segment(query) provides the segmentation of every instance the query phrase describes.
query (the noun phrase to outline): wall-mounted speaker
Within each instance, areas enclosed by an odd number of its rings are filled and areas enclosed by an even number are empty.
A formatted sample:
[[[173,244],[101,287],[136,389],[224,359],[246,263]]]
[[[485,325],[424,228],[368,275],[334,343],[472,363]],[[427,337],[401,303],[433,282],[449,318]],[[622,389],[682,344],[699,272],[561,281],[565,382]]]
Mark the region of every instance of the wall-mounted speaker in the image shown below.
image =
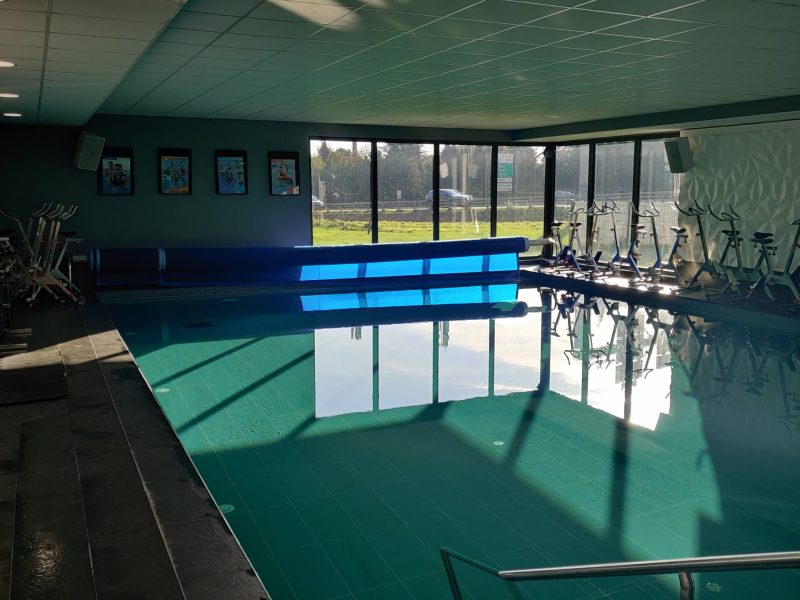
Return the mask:
[[[670,170],[673,173],[684,173],[690,170],[694,166],[691,149],[689,143],[688,138],[682,137],[666,139],[664,143]]]
[[[74,163],[77,168],[92,171],[96,171],[101,157],[105,142],[105,139],[97,135],[83,131],[80,135],[74,156]]]

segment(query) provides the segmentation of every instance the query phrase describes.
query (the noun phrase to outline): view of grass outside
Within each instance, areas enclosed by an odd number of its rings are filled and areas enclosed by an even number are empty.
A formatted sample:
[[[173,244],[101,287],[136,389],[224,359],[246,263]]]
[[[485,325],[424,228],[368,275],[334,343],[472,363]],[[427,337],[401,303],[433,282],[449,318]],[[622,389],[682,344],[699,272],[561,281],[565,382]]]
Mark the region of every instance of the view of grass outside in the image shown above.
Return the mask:
[[[427,195],[431,188],[433,177],[433,144],[384,143],[378,142],[378,242],[400,241],[391,239],[401,234],[408,241],[429,241],[433,239],[433,223],[432,200]]]
[[[531,239],[544,237],[544,197],[545,167],[544,146],[499,146],[498,151],[498,175],[497,179],[498,197],[497,236],[523,235]],[[520,256],[535,256],[541,253],[542,247],[536,246]]]
[[[313,241],[315,245],[371,244],[370,209],[370,143],[345,140],[311,140]],[[432,240],[432,145],[379,143],[378,147],[379,203],[378,242],[407,242]],[[490,146],[442,145],[440,149],[440,190],[451,190],[440,194],[440,240],[490,238],[491,150]],[[528,148],[528,164],[538,172],[525,176],[521,170],[517,181],[519,195],[506,197],[498,208],[499,236],[542,237],[543,186],[544,168],[540,147],[533,152]],[[523,197],[525,188],[535,191]],[[519,168],[526,166],[523,160]]]
[[[372,237],[369,225],[370,215],[370,180],[371,146],[370,142],[310,140],[311,164],[313,240],[314,245],[371,244]]]
[[[372,240],[370,201],[370,142],[311,140],[313,241],[315,245],[367,244]],[[433,239],[432,196],[433,144],[378,143],[378,242],[428,241]],[[486,238],[490,236],[491,146],[442,144],[440,148],[440,240]],[[525,236],[533,239],[550,235],[550,224],[543,224],[545,167],[544,146],[499,146],[498,151],[498,179],[497,236]],[[614,201],[620,209],[615,218],[623,257],[627,250],[633,167],[633,142],[597,144],[595,182],[595,203]],[[642,142],[641,201],[643,209],[653,202],[662,216],[656,220],[662,252],[665,258],[673,241],[668,228],[677,221],[673,202],[677,192],[680,177],[670,173],[661,139]],[[587,206],[589,144],[557,146],[556,151],[555,219],[568,223],[573,202],[579,207]],[[611,259],[614,251],[611,217],[599,217],[594,248],[602,250],[602,260]],[[656,259],[647,219],[648,230],[641,247],[643,265]],[[527,255],[538,255],[542,248],[534,246]],[[561,232],[566,244],[569,227],[563,226]],[[584,248],[591,239],[581,230]],[[585,215],[579,215],[579,222],[586,223]]]
[[[589,158],[590,148],[588,144],[556,146],[555,194],[554,221],[563,223],[558,232],[565,246],[569,243],[570,230],[569,223],[576,221],[585,225],[580,231],[583,249],[586,250],[588,240],[585,232],[586,215],[582,213],[570,214],[570,210],[587,209],[589,170]],[[548,235],[555,233],[548,228]]]
[[[440,163],[439,167],[440,185],[440,223],[439,240],[485,238],[490,236],[491,174],[491,146],[442,144],[440,148]]]

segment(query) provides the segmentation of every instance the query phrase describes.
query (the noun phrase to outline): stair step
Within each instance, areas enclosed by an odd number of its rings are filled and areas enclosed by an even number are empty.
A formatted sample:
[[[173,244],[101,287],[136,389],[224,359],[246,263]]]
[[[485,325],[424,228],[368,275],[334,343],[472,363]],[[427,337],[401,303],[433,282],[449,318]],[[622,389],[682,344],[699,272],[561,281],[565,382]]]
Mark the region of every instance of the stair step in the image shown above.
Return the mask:
[[[22,599],[31,600],[59,598],[65,600],[84,600],[96,597],[92,568],[86,536],[86,525],[69,417],[65,410],[23,423],[20,429],[20,445],[16,499],[16,511],[10,591],[11,600]]]
[[[64,397],[67,392],[63,361],[61,354],[57,347],[51,347],[0,357],[0,404],[8,404],[56,399]]]
[[[14,521],[17,487],[17,470],[19,454],[19,428],[17,424],[3,423],[0,427],[0,598],[8,598],[10,591],[10,582],[14,529]]]

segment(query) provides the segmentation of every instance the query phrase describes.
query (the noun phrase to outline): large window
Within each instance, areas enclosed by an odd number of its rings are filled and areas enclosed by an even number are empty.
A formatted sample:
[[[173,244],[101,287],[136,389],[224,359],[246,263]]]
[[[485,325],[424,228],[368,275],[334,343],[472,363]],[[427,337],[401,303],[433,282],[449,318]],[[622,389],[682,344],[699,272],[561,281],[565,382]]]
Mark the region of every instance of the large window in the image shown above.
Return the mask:
[[[669,228],[677,224],[677,211],[673,203],[679,194],[680,176],[670,173],[662,139],[574,144],[550,146],[554,156],[554,181],[547,187],[546,146],[497,145],[497,179],[492,181],[492,145],[413,143],[312,139],[310,143],[313,240],[315,245],[405,242],[488,238],[493,230],[500,236],[550,237],[551,223],[544,223],[545,203],[552,200],[553,220],[565,223],[560,232],[564,243],[568,241],[570,220],[581,222],[582,250],[594,255],[600,251],[600,262],[610,261],[618,251],[623,260],[627,255],[631,236],[632,207],[636,201],[640,212],[639,224],[645,226],[639,249],[639,265],[644,269],[654,265],[656,257],[651,220],[645,214],[648,210],[657,213],[656,224],[662,261],[668,256],[674,237]],[[592,200],[598,208],[614,208],[614,216],[597,216],[589,232],[585,211]],[[434,214],[434,176],[439,178],[439,214]],[[540,254],[542,246],[535,245],[525,254],[531,258]],[[497,199],[496,213],[490,201],[495,190]],[[545,189],[552,190],[553,197],[545,199]],[[570,216],[572,207],[582,211]]]
[[[440,220],[439,239],[446,240],[480,238],[490,238],[491,170],[491,146],[450,145],[442,143],[439,150],[440,163],[439,170],[440,177],[439,208]]]
[[[536,146],[499,146],[498,151],[497,194],[498,198],[497,221],[497,236],[525,236],[531,239],[542,237],[545,230],[544,213],[545,162],[544,147]],[[533,247],[528,254],[539,254],[540,248]]]
[[[396,242],[429,241],[433,239],[432,202],[433,158],[433,144],[385,143],[378,143],[378,242]]]
[[[596,147],[595,180],[595,194],[594,203],[601,208],[606,203],[610,206],[615,203],[619,210],[615,215],[615,227],[622,257],[626,257],[630,238],[630,219],[633,194],[634,142],[599,143]],[[605,223],[601,222],[593,237],[596,242],[593,246],[593,252],[602,251],[601,260],[606,261],[612,259],[616,251],[613,231],[607,219]],[[643,246],[650,242],[644,238]]]
[[[582,213],[573,215],[569,214],[572,207],[586,209],[588,205],[589,162],[590,148],[588,144],[580,145],[558,146],[556,150],[556,167],[554,209],[554,220],[565,223],[559,230],[563,243],[567,245],[569,237],[569,229],[568,224],[574,219],[583,224],[580,233],[584,251],[588,241],[584,236],[586,215]]]
[[[371,215],[370,170],[370,142],[310,140],[311,168],[313,241],[314,245],[339,245],[365,243],[371,243],[370,219]]]
[[[668,258],[674,239],[674,235],[669,228],[678,225],[678,211],[674,203],[678,200],[680,184],[680,174],[674,174],[670,171],[663,139],[642,141],[640,192],[640,209],[654,209],[661,214],[656,220],[659,242],[663,261]],[[655,247],[651,242],[643,245],[641,252],[641,260],[647,265],[651,265],[655,260]],[[643,221],[650,230],[651,224],[649,218]]]

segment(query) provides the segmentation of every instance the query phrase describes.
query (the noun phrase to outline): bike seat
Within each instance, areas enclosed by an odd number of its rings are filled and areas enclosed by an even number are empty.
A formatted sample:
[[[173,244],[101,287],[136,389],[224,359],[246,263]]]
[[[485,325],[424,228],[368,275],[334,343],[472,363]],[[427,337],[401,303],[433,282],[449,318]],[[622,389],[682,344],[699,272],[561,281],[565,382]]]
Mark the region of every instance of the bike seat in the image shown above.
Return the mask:
[[[681,234],[686,232],[686,228],[672,227],[670,227],[670,229],[673,233],[677,234]]]
[[[729,236],[737,235],[741,232],[737,230],[722,230],[722,233]]]
[[[767,238],[755,237],[750,240],[750,241],[755,244],[759,244],[766,245],[771,244],[774,240],[771,238]]]
[[[571,228],[572,227],[576,228],[581,226],[583,224],[579,222],[570,222],[569,224]]]
[[[564,223],[559,221],[555,221],[551,223],[552,228],[553,227],[561,227],[563,224]]]
[[[634,226],[636,231],[638,232],[642,232],[646,231],[647,227],[646,225],[639,224]]]
[[[754,239],[765,239],[770,237],[774,234],[771,233],[763,232],[755,232],[753,233]]]

